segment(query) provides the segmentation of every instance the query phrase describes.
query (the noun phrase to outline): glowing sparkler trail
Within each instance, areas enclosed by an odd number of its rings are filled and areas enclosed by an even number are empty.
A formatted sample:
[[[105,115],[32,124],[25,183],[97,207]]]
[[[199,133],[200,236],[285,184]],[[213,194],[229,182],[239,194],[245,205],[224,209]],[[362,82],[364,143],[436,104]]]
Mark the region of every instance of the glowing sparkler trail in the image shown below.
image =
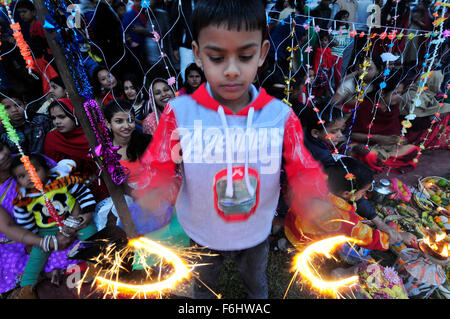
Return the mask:
[[[102,277],[96,277],[95,279],[100,283],[124,292],[139,293],[149,293],[160,292],[167,289],[173,288],[178,283],[187,278],[191,271],[191,270],[176,254],[169,249],[159,244],[144,237],[140,237],[129,241],[129,245],[137,249],[141,249],[146,252],[156,254],[162,257],[174,266],[174,272],[170,277],[165,280],[154,283],[141,285],[129,284],[112,280]]]
[[[329,258],[331,258],[330,252],[334,250],[338,244],[350,242],[355,242],[355,239],[344,236],[337,236],[329,238],[313,243],[295,257],[294,266],[297,272],[298,272],[312,284],[312,286],[322,292],[329,293],[336,296],[339,288],[347,287],[357,282],[358,282],[359,276],[353,276],[335,281],[327,281],[320,278],[316,275],[317,271],[311,267],[311,263],[312,257],[317,254],[322,254]]]

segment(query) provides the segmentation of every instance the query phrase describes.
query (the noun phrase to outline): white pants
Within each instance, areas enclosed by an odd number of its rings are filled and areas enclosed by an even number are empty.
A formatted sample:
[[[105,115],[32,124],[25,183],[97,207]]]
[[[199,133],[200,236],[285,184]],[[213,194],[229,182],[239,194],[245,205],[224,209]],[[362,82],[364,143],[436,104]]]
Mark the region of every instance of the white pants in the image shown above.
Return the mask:
[[[195,61],[192,50],[182,47],[179,48],[180,64],[180,72],[183,80],[183,84],[185,81],[185,70],[190,64],[195,62]]]

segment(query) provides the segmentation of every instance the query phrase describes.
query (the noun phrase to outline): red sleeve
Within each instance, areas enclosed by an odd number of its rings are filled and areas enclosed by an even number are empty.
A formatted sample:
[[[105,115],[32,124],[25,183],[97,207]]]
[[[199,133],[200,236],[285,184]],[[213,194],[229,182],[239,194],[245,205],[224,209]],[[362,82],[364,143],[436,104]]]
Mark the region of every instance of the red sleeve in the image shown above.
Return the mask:
[[[303,131],[299,120],[292,110],[291,110],[285,125],[285,129],[283,143],[283,165],[285,170],[292,194],[296,196],[296,199],[304,203],[305,199],[318,198],[328,200],[328,189],[326,185],[326,176],[322,170],[319,162],[315,161],[310,153],[303,144]]]
[[[38,36],[42,38],[46,39],[46,38],[43,27],[42,26],[39,20],[36,20],[30,27],[30,35],[31,37],[36,36]]]
[[[177,165],[177,161],[181,159],[180,155],[179,138],[177,131],[177,125],[175,116],[170,104],[167,104],[156,129],[151,143],[143,155],[141,161],[144,171],[139,180],[139,192],[143,195],[146,191],[167,186],[172,186],[178,181],[178,177],[176,173]]]
[[[364,248],[372,250],[379,250],[383,251],[389,249],[389,244],[388,240],[389,238],[388,234],[376,229],[373,229],[369,226],[361,222],[358,218],[355,217],[351,219],[356,223],[354,226],[349,226],[347,223],[343,228],[344,234],[353,238],[356,239],[356,244]]]

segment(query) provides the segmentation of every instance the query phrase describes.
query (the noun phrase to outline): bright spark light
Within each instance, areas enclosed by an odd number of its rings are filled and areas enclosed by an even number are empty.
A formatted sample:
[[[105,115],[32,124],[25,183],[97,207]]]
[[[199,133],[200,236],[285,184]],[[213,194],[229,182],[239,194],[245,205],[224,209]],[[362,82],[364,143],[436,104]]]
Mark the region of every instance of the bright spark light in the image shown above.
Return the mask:
[[[117,293],[132,294],[135,296],[143,294],[145,297],[146,294],[159,293],[166,290],[172,289],[184,279],[187,279],[192,269],[187,265],[183,261],[175,252],[155,242],[144,237],[138,237],[140,238],[130,240],[128,246],[137,250],[143,251],[145,253],[158,255],[164,259],[173,266],[174,272],[170,277],[164,280],[152,283],[139,285],[126,283],[118,281],[118,273],[117,271],[120,267],[113,266],[114,271],[110,271],[110,278],[115,277],[116,280],[105,278],[106,277],[96,276],[94,282],[99,282],[99,288],[103,289],[106,291],[113,292],[113,295],[117,295]],[[118,258],[120,265],[122,259]]]
[[[336,236],[321,240],[316,242],[308,246],[294,258],[294,268],[296,271],[294,278],[299,273],[310,282],[313,288],[318,290],[322,293],[337,296],[340,289],[350,286],[358,282],[359,278],[358,276],[353,276],[335,281],[327,281],[322,279],[312,264],[313,257],[318,254],[324,255],[328,258],[332,258],[330,254],[338,245],[351,242],[353,243],[357,240],[344,236]]]

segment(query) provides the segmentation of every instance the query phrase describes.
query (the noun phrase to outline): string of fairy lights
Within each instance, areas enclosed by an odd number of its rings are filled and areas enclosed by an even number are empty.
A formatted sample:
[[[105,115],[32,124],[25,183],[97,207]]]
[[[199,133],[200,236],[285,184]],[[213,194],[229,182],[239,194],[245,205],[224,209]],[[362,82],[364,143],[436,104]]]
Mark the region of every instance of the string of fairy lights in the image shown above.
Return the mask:
[[[431,69],[436,58],[439,46],[443,41],[443,24],[447,3],[437,1],[434,6],[435,10],[433,14],[435,18],[433,31],[399,29],[396,25],[388,27],[392,32],[385,31],[379,34],[370,32],[372,27],[382,27],[371,24],[367,33],[367,40],[362,50],[365,54],[356,86],[355,106],[351,111],[353,115],[349,130],[347,142],[344,144],[346,153],[348,149],[346,146],[350,143],[352,128],[355,121],[358,106],[363,100],[368,84],[363,80],[367,73],[367,69],[370,65],[370,49],[375,38],[383,39],[387,38],[391,40],[388,46],[390,53],[394,44],[394,40],[400,41],[405,35],[404,31],[410,31],[406,38],[410,40],[417,36],[434,37],[438,38],[430,41],[422,68],[422,70],[429,69],[421,75],[422,80],[416,93],[410,112],[402,123],[402,133],[401,138],[405,139],[406,130],[411,127],[411,122],[414,118],[414,107],[420,105],[420,95],[426,88],[425,83],[432,73]],[[293,12],[290,16],[290,31],[289,36],[291,45],[286,48],[289,53],[288,61],[289,67],[289,73],[284,76],[285,82],[285,103],[290,104],[289,100],[292,89],[291,85],[298,70],[294,70],[294,62],[296,54],[300,47],[296,41],[296,24],[295,17],[299,15]],[[166,55],[160,42],[169,34],[160,35],[157,31],[153,22],[154,13],[148,0],[143,0],[138,14],[145,13],[151,25],[153,37],[160,53],[160,58],[168,75],[170,85],[176,85],[175,78],[169,69],[170,60],[165,59]],[[11,0],[5,0],[1,2],[5,7],[9,17],[13,34],[30,74],[33,68],[33,59],[30,49],[24,40],[18,23],[14,21],[10,6]],[[318,124],[322,125],[328,139],[333,147],[332,154],[339,154],[339,151],[332,141],[333,135],[328,133],[324,124],[325,122],[321,117],[320,110],[314,106],[312,91],[312,81],[307,81],[308,98],[307,103],[313,105],[312,110],[317,114]],[[308,14],[304,16],[305,20],[303,28],[308,31],[305,53],[311,52],[310,39],[310,27],[317,33],[322,30],[315,22],[315,18],[310,16],[310,10],[308,6]],[[380,104],[375,102],[373,116],[369,126],[365,148],[369,148],[370,140],[372,136],[371,131]],[[358,33],[355,28],[355,23],[352,23],[353,28],[348,34],[353,38],[365,36],[364,30]],[[380,85],[381,90],[386,84],[385,80],[390,74],[390,70],[386,62],[386,68],[383,73],[383,80]],[[308,53],[306,66],[307,72],[311,67],[310,56]],[[77,82],[79,88],[87,89],[79,83],[87,83],[87,78]],[[46,1],[47,6],[52,14],[51,1]],[[397,17],[398,1],[395,1],[395,17]],[[436,10],[442,6],[441,16],[438,15]],[[177,20],[183,15],[179,7]],[[423,150],[427,136],[419,147]],[[271,18],[281,24],[285,21]],[[91,40],[87,37],[89,44],[96,45]],[[436,112],[436,118],[439,119],[440,112]],[[401,144],[400,140],[397,144],[397,151]],[[349,22],[328,19],[335,22]],[[144,74],[144,81],[150,69]],[[80,77],[74,73],[74,80]],[[438,120],[433,120],[432,125],[436,124]],[[430,51],[434,43],[433,52]],[[306,1],[307,5],[312,1]],[[327,30],[330,34],[332,29]],[[118,64],[119,60],[112,67]],[[173,71],[174,66],[170,65]],[[435,30],[439,26],[439,31]],[[427,131],[431,132],[432,128]],[[167,33],[171,31],[172,27]]]
[[[432,69],[438,56],[438,49],[447,36],[442,26],[449,3],[437,1],[434,5],[434,19],[432,31],[397,28],[396,24],[388,27],[392,32],[385,31],[379,34],[372,32],[372,28],[384,26],[369,25],[367,33],[363,31],[357,32],[353,23],[353,29],[348,33],[352,38],[363,37],[367,34],[367,39],[362,49],[364,53],[363,63],[359,66],[361,72],[357,78],[355,93],[355,105],[351,111],[353,115],[345,148],[345,152],[350,141],[352,128],[356,118],[357,109],[364,98],[367,88],[372,83],[366,83],[364,79],[368,73],[368,69],[371,63],[370,50],[375,40],[388,38],[390,42],[388,46],[390,54],[394,45],[394,41],[399,41],[404,37],[411,41],[414,37],[422,36],[430,39],[425,57],[425,61],[421,67],[419,87],[417,90],[408,114],[402,123],[401,138],[405,140],[407,131],[412,125],[411,121],[415,119],[414,108],[420,106],[420,96],[427,89],[426,83],[433,73]],[[295,18],[299,14],[291,13],[290,18],[290,32],[287,39],[291,42],[287,49],[289,53],[288,62],[288,75],[283,74],[285,88],[284,93],[286,97],[282,100],[287,104],[292,105],[289,101],[295,76],[299,69],[295,70],[294,63],[297,53],[303,49],[307,54],[312,51],[310,31],[314,30],[317,34],[322,30],[311,15],[309,6],[303,26],[308,35],[306,43],[302,44],[296,42],[296,28],[297,24]],[[88,78],[82,78],[86,73],[82,62],[71,69],[79,93],[89,99],[84,106],[87,113],[93,114],[90,118],[92,126],[96,133],[99,143],[103,148],[101,154],[111,153],[111,166],[115,166],[120,159],[114,151],[112,144],[101,142],[104,131],[98,126],[103,119],[98,105],[91,97],[90,86],[84,86]],[[21,147],[19,138],[3,105],[0,103],[0,119],[7,132],[9,139],[17,146],[22,161],[36,188],[44,198],[47,207],[57,226],[61,229],[63,222],[44,191],[44,187],[29,159]],[[176,78],[175,69],[168,58],[162,44],[163,39],[171,32],[173,25],[166,34],[159,34],[151,16],[155,16],[150,4],[150,0],[142,0],[139,16],[143,11],[150,21],[153,37],[160,54],[158,62],[163,61],[164,68],[167,73],[169,85],[176,87]],[[14,38],[30,74],[35,66],[31,50],[23,37],[20,26],[13,18],[13,14],[10,9],[11,0],[0,1],[6,8]],[[307,107],[311,107],[324,131],[333,148],[332,153],[336,156],[340,152],[332,140],[334,135],[329,133],[321,116],[322,110],[315,106],[312,91],[312,81],[307,80],[306,85],[308,93]],[[433,126],[439,123],[440,113],[438,109],[427,131],[428,133],[419,146],[421,150],[425,149],[425,144]],[[368,150],[371,137],[371,129],[375,120],[380,103],[376,101],[372,118],[370,122],[365,147]],[[355,191],[353,183],[355,177],[338,157],[337,161],[341,163],[347,172],[346,179],[350,181],[352,188],[353,202]],[[382,75],[381,90],[386,86],[386,80],[389,76],[391,71],[387,63]],[[46,0],[46,5],[51,15],[55,13],[55,1]],[[119,177],[114,181],[118,184],[122,183],[124,175],[117,171],[109,171],[113,177],[115,172]],[[306,75],[311,67],[309,53],[306,55]],[[50,17],[47,26],[51,25],[55,29],[59,28]],[[185,269],[180,278],[187,275],[186,267],[180,262],[180,269]],[[97,45],[86,36],[87,43],[97,47]],[[398,1],[394,0],[396,4],[394,10],[397,16]],[[69,48],[75,48],[67,45],[65,52],[69,56]],[[182,13],[179,7],[177,20],[181,18]],[[145,72],[144,79],[151,70],[153,66]],[[110,68],[112,69],[121,61],[123,57]],[[326,30],[330,33],[334,30],[330,28]],[[447,94],[442,94],[442,98],[447,98]],[[397,145],[397,155],[400,144],[400,141]],[[440,101],[439,108],[444,105]],[[437,10],[441,10],[440,17]],[[284,23],[283,19],[277,22]]]

